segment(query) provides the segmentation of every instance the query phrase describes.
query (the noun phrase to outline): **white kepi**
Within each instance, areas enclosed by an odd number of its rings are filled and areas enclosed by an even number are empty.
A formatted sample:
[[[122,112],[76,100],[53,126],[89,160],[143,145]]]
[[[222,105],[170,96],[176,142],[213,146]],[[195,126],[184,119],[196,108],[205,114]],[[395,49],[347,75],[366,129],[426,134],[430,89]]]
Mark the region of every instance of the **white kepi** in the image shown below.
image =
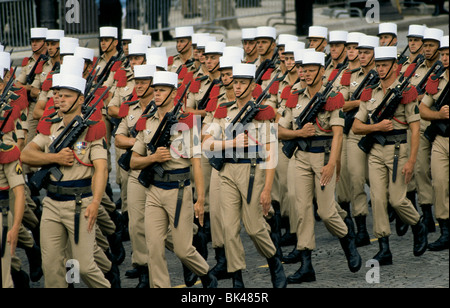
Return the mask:
[[[325,66],[325,53],[321,52],[316,52],[315,50],[307,49],[306,51],[305,49],[303,56],[303,60],[302,64],[303,66],[310,65],[314,65]]]
[[[382,46],[380,47],[376,47],[374,53],[375,61],[392,60],[396,60],[397,58],[397,47],[395,46]]]
[[[134,66],[134,79],[149,79],[153,78],[156,71],[156,65],[148,64],[144,65],[138,65]]]
[[[233,77],[234,79],[238,78],[245,79],[254,79],[256,74],[256,66],[253,64],[241,63],[237,63],[233,65]]]
[[[160,71],[156,71],[154,75],[152,87],[159,86],[164,86],[176,88],[178,87],[178,74],[172,72]]]

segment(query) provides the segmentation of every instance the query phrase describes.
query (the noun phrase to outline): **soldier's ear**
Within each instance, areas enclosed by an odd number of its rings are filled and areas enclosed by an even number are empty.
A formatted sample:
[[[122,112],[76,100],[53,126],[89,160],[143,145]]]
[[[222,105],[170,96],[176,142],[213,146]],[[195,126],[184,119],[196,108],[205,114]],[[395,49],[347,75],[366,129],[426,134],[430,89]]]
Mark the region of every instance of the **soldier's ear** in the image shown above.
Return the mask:
[[[84,95],[81,94],[78,99],[78,104],[82,105],[83,104],[84,104],[85,99]]]

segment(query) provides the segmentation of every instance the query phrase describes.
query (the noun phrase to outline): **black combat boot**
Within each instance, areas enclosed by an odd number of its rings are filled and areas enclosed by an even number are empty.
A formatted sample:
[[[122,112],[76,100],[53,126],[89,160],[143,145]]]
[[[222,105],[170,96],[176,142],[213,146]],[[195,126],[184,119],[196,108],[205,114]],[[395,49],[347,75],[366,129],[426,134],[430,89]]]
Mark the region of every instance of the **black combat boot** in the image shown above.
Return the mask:
[[[351,217],[350,203],[348,202],[343,202],[339,203],[340,207],[346,212],[347,212],[347,216],[344,219],[344,221],[348,229],[349,235],[352,237],[356,236],[355,235],[355,226],[353,221]]]
[[[215,248],[215,257],[217,262],[215,266],[210,270],[210,275],[211,275],[215,276],[217,280],[227,279],[227,278],[231,277],[229,273],[227,271],[227,262],[225,253],[225,249],[222,247],[218,248]]]
[[[198,278],[199,277],[183,264],[182,265],[183,269],[184,281],[186,286],[188,287],[192,287],[196,282]]]
[[[360,269],[362,265],[362,261],[361,257],[356,248],[355,241],[354,237],[349,233],[344,237],[339,239],[347,260],[350,271],[354,273],[360,270]]]
[[[139,289],[142,288],[150,288],[149,279],[149,270],[147,266],[140,266],[138,267],[139,275],[139,281],[137,286],[135,287]]]
[[[414,238],[414,246],[413,250],[414,256],[420,256],[426,251],[428,244],[428,240],[427,238],[428,234],[427,229],[423,222],[420,219],[419,221],[416,225],[412,226],[411,227],[413,232]]]
[[[430,204],[422,204],[421,206],[422,212],[423,222],[427,228],[428,233],[435,232],[436,232],[436,227],[434,219],[433,220],[432,205]]]
[[[295,233],[291,233],[290,230],[290,226],[289,217],[282,217],[281,222],[282,220],[282,228],[284,228],[286,230],[284,234],[281,237],[280,246],[285,247],[285,246],[296,245],[297,241],[297,238]]]
[[[284,270],[281,260],[278,256],[277,254],[271,258],[267,259],[271,276],[271,280],[274,288],[286,288],[287,284],[287,281]]]
[[[36,282],[40,280],[43,275],[42,266],[41,252],[39,247],[38,247],[35,242],[31,248],[25,247],[24,248],[27,257],[29,262],[30,276],[30,278],[32,282]]]
[[[445,220],[441,219],[437,219],[439,226],[441,230],[441,235],[438,239],[438,240],[428,245],[428,249],[432,251],[441,251],[447,249],[449,249],[450,240],[449,239],[449,219],[445,219]]]
[[[208,273],[209,274],[203,275],[205,276],[200,276],[201,281],[203,286],[203,288],[217,288],[218,286],[218,282],[216,278]]]
[[[287,256],[283,256],[282,261],[286,264],[293,264],[297,263],[301,261],[301,254],[299,250],[297,250],[296,244],[294,248]]]
[[[355,237],[355,241],[356,247],[360,247],[368,245],[370,245],[370,237],[367,230],[366,221],[366,216],[361,215],[359,216],[355,216],[355,220],[357,229],[357,232]]]
[[[311,250],[301,250],[300,252],[301,266],[293,275],[291,275],[287,278],[287,282],[290,284],[299,284],[303,282],[311,282],[316,281],[315,271],[314,270],[312,265],[311,256]]]
[[[392,254],[389,247],[389,238],[387,237],[383,237],[378,239],[380,251],[372,258],[378,261],[380,266],[386,265],[390,265],[393,263],[392,260]]]
[[[239,270],[233,273],[232,272],[232,276],[233,288],[245,288],[245,286],[243,282],[242,273],[242,272],[243,271]]]

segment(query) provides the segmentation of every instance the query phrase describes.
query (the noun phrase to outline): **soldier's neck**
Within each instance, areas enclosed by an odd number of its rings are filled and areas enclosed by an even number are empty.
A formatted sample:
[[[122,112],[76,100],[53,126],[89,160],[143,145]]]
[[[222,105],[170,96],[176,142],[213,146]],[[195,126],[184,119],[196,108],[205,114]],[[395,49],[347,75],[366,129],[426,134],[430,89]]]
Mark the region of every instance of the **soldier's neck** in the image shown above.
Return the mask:
[[[220,71],[217,70],[213,72],[214,73],[209,72],[209,77],[211,81],[217,79],[221,78],[220,77]]]
[[[309,93],[310,97],[312,97],[320,91],[323,85],[323,81],[321,79],[318,83],[317,81],[315,85],[307,86],[307,89]],[[319,78],[320,78],[320,76],[316,77]]]
[[[143,110],[144,109],[145,109],[149,103],[153,100],[154,96],[154,94],[150,94],[152,95],[146,95],[148,96],[139,99],[139,102]]]
[[[80,107],[77,111],[73,112],[72,112],[68,114],[61,113],[63,120],[64,125],[66,126],[70,124],[70,123],[76,116],[81,115],[81,111]]]
[[[107,50],[104,54],[104,56],[106,61],[109,61],[111,57],[115,55],[117,53],[117,49],[116,48],[112,49],[112,50],[108,52]]]
[[[426,60],[426,66],[429,68],[433,66],[438,60],[439,57],[437,56],[435,57],[433,58],[435,59]]]
[[[227,101],[231,101],[236,100],[236,97],[235,96],[233,87],[229,87],[231,88],[226,89],[226,93],[225,96],[226,94]]]
[[[252,97],[251,95],[248,95],[244,98],[238,98],[236,99],[236,103],[238,107],[239,111],[240,110],[250,101]]]
[[[409,58],[411,63],[417,58],[418,55],[419,57],[419,54],[423,54],[422,49],[421,47],[417,52],[413,53],[410,53],[410,54]]]
[[[181,59],[182,59],[183,63],[184,63],[190,59],[192,58],[192,53],[193,55],[192,48],[190,48],[184,52],[179,54]]]
[[[389,77],[381,80],[381,85],[383,89],[384,93],[390,86],[392,86],[397,78],[395,73],[391,72]]]
[[[361,66],[359,60],[355,59],[357,60],[351,61],[349,61],[348,68],[348,69],[352,70],[360,67]]]
[[[298,70],[294,69],[293,69],[289,71],[288,75],[289,85],[292,85],[297,81],[298,77]]]
[[[364,67],[362,67],[362,69],[364,73],[365,74],[366,74],[371,70],[375,68],[375,64],[372,62],[373,63]]]
[[[272,52],[268,52],[264,55],[260,55],[260,59],[261,61],[260,60],[261,64],[263,61],[272,59],[274,51],[270,51]]]
[[[258,55],[257,52],[253,52],[253,54],[251,55],[246,55],[246,62],[249,63],[253,63],[258,59]]]

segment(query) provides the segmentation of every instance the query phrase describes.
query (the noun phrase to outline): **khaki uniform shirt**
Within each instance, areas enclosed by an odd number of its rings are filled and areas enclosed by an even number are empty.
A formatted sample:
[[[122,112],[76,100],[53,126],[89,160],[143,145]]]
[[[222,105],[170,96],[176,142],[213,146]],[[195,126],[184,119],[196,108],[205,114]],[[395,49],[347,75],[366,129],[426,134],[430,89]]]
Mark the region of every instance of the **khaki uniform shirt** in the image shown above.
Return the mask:
[[[433,95],[426,93],[424,97],[421,102],[422,103],[426,106],[430,108],[434,105],[434,104],[439,98],[443,90],[449,81],[449,78],[446,73],[443,73],[440,78],[438,87],[438,91],[437,93]]]
[[[36,74],[35,78],[32,84],[32,87],[39,89],[42,89],[42,86],[46,79],[47,79],[48,75],[53,69],[55,65],[53,62],[52,58],[48,58],[50,59],[43,64],[42,73],[38,74]]]
[[[28,59],[28,63],[26,65],[22,66],[20,73],[16,79],[16,81],[20,82],[21,84],[26,85],[27,83],[27,77],[33,68],[36,63],[36,61],[34,57],[32,56]]]
[[[90,142],[86,141],[86,136],[89,129],[86,129],[78,139],[73,148],[73,152],[76,159],[72,167],[60,166],[59,169],[63,174],[63,181],[79,180],[83,179],[92,178],[94,171],[94,167],[91,166],[93,161],[100,159],[107,160],[107,152],[104,138]],[[65,127],[64,122],[60,120],[60,122],[53,124],[50,129],[50,135],[38,134],[32,141],[39,146],[40,149],[46,153],[49,153],[49,147],[55,139],[55,138],[61,134]],[[54,180],[53,175],[51,175],[51,179]]]

